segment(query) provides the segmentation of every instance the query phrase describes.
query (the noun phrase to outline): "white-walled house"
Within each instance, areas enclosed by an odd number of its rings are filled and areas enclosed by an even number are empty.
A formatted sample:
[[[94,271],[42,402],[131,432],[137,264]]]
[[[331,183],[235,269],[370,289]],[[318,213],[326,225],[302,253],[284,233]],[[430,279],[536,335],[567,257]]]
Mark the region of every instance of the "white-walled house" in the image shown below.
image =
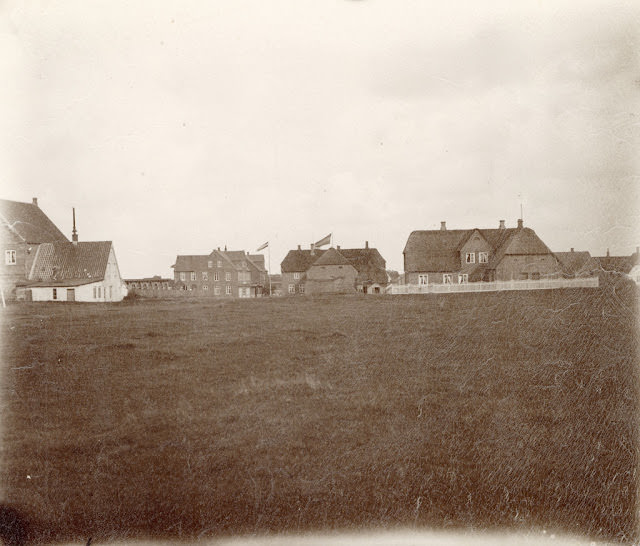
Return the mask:
[[[112,241],[86,242],[78,242],[74,235],[74,241],[68,242],[45,243],[39,246],[27,282],[18,289],[22,296],[33,301],[70,301],[93,302],[120,302],[128,292],[119,270]]]

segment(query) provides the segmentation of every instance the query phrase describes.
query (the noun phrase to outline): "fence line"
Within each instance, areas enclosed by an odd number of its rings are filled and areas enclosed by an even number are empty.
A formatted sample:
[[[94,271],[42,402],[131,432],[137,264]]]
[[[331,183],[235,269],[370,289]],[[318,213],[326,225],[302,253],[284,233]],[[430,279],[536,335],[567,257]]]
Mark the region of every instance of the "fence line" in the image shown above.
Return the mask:
[[[391,285],[391,289],[386,293],[395,294],[447,293],[481,292],[492,291],[519,290],[533,290],[567,288],[597,288],[599,285],[599,277],[588,277],[590,278],[568,279],[517,280],[509,281],[479,282],[469,283],[451,284],[405,285]]]

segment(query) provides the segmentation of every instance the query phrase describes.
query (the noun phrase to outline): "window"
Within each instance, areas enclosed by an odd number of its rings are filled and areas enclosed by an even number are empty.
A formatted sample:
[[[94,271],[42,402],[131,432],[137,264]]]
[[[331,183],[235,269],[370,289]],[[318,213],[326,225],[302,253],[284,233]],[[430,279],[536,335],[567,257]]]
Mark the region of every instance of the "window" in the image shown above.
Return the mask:
[[[196,279],[196,272],[191,272],[190,276],[190,280],[193,281],[197,280]]]
[[[289,284],[288,287],[288,291],[291,295],[291,293],[295,293],[295,284]]]
[[[452,275],[450,274],[443,274],[443,284],[452,284]]]
[[[93,298],[96,299],[97,295],[96,285],[95,287],[94,285],[93,290]]]
[[[305,292],[305,288],[304,284],[300,284],[299,287],[299,291],[300,293],[304,293]]]
[[[203,287],[202,287],[204,291],[208,291],[208,285],[203,285]]]
[[[225,275],[225,279],[227,282],[231,281],[231,274],[230,272],[226,272]]]
[[[231,293],[231,285],[226,285],[226,293],[227,295],[231,295],[232,291]]]
[[[222,267],[222,262],[223,261],[219,260],[217,262],[217,267],[220,268]]]
[[[532,273],[531,274],[531,279],[534,280],[540,280],[541,276],[539,272],[534,272]]]
[[[428,285],[428,274],[420,274],[418,277],[418,284],[421,285]]]
[[[16,250],[6,250],[5,253],[5,264],[8,265],[16,265]]]
[[[488,263],[488,252],[479,252],[479,263]]]
[[[210,268],[213,268],[213,261],[211,260],[208,261],[208,266],[206,267]]]
[[[214,281],[219,281],[219,274],[218,272],[214,272]]]
[[[204,281],[208,281],[208,272],[202,272],[202,280]]]
[[[214,289],[214,294],[216,295],[220,295],[221,291],[220,286],[215,286]]]
[[[101,298],[102,296],[102,287],[100,286],[97,287],[98,298]]]
[[[238,273],[238,278],[239,282],[250,282],[251,280],[251,273],[247,271],[243,271]]]
[[[467,252],[466,255],[466,263],[469,264],[475,263],[475,253],[471,252]]]
[[[179,277],[181,282],[182,281],[186,281],[186,272],[180,272]]]
[[[466,284],[468,281],[468,274],[459,274],[458,277],[458,283],[461,284]]]
[[[52,295],[52,299],[55,300],[57,299],[57,289],[55,288],[53,288]]]
[[[294,272],[293,276],[294,280],[299,280],[300,278],[300,273],[298,272]]]

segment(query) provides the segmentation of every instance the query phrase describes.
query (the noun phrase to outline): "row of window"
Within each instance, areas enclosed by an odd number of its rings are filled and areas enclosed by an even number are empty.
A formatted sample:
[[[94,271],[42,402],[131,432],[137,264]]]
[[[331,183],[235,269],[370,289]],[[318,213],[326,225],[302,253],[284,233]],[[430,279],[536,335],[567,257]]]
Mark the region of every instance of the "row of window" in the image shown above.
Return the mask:
[[[290,294],[296,292],[296,288],[295,290],[296,285],[294,284],[289,284],[288,287],[288,291]],[[304,293],[305,291],[305,289],[304,284],[300,284],[299,283],[298,288],[299,293]]]
[[[420,274],[418,277],[418,285],[429,285],[429,274]],[[453,274],[442,274],[442,284],[453,284]],[[458,284],[464,284],[468,283],[468,274],[458,274]]]
[[[209,260],[207,266],[210,269],[214,267],[214,262],[213,260]],[[222,268],[223,266],[222,260],[217,260],[217,268]],[[242,260],[241,265],[242,269],[247,267],[247,262]]]
[[[182,286],[182,290],[190,290],[195,291],[199,288],[196,284],[189,287],[186,285]],[[226,285],[225,290],[225,295],[232,295],[232,285]],[[214,286],[214,295],[221,295],[221,286]],[[202,290],[207,291],[209,290],[209,285],[202,285]]]
[[[187,281],[187,272],[180,272],[179,277],[180,281]],[[197,272],[189,272],[190,280],[195,282],[197,279]],[[201,275],[203,281],[209,281],[209,276],[208,272],[202,272]],[[214,272],[213,277],[213,281],[220,281],[220,276],[218,272]],[[227,282],[231,281],[231,272],[225,272],[225,279]],[[240,280],[240,275],[245,272],[239,272],[239,278]],[[249,275],[249,281],[250,279],[250,273]]]
[[[472,264],[476,262],[476,253],[472,252],[467,252],[466,255],[466,263],[468,264]],[[478,252],[478,263],[488,263],[488,252]]]

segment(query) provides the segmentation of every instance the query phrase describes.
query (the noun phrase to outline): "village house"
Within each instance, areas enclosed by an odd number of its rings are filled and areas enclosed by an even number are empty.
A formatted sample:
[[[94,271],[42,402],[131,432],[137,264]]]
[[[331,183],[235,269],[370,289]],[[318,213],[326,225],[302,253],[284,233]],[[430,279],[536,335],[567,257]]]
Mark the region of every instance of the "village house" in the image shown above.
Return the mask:
[[[564,277],[569,278],[590,277],[599,270],[599,262],[587,251],[576,251],[572,247],[569,252],[555,252],[555,255],[561,267],[562,273]]]
[[[608,248],[605,256],[594,258],[598,266],[598,268],[601,272],[618,273],[629,274],[635,265],[639,263],[640,250],[637,246],[635,253],[628,256],[611,256]]]
[[[312,244],[310,249],[301,249],[300,244],[296,250],[290,250],[281,264],[282,280],[282,290],[284,294],[365,292],[366,293],[382,293],[388,284],[388,277],[386,271],[386,262],[376,248],[370,248],[367,241],[364,248],[341,249],[340,246],[326,250],[316,249]]]
[[[69,242],[67,238],[44,213],[39,207],[37,198],[33,198],[32,203],[28,203],[5,200],[0,200],[0,240],[2,257],[2,264],[0,270],[0,285],[6,298],[15,298],[15,289],[18,284],[23,284],[28,280],[38,246],[43,243],[64,242]]]
[[[498,229],[477,229],[448,230],[444,221],[439,230],[429,230],[415,231],[410,234],[403,252],[406,283],[416,285],[463,283],[469,282],[538,279],[556,276],[560,273],[560,265],[555,256],[532,229],[524,227],[523,222],[520,218],[516,228],[507,228],[504,219],[500,221]]]
[[[15,298],[36,301],[63,301],[110,302],[122,301],[128,291],[121,277],[112,241],[79,242],[75,222],[75,209],[73,216],[72,241],[68,240],[39,209],[35,198],[32,204],[5,201],[1,203],[4,231],[13,237],[13,243],[18,245],[15,256],[15,264],[21,275],[14,275],[11,281],[15,287]],[[13,262],[13,255],[9,253],[5,242],[5,262]]]
[[[135,279],[125,279],[124,281],[127,287],[129,293],[133,293],[144,296],[159,297],[165,296],[173,290],[175,284],[173,279],[163,278],[156,274],[155,276]]]
[[[207,255],[178,255],[175,264],[171,266],[174,270],[174,280],[176,289],[190,292],[194,295],[206,297],[237,297],[242,298],[261,297],[268,286],[268,274],[264,265],[264,256],[260,255],[249,254],[244,251],[234,251],[222,250],[218,248]]]

